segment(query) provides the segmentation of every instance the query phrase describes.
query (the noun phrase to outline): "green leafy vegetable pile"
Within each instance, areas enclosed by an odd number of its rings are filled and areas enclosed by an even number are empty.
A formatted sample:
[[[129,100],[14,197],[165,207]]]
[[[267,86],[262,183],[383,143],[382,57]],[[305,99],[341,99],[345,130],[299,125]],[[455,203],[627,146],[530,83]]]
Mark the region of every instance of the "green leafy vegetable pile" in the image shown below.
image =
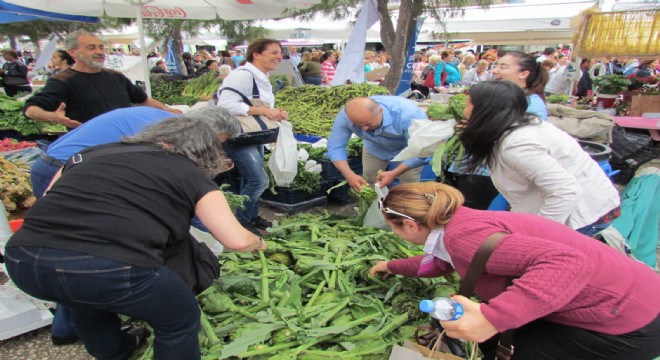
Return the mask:
[[[198,77],[188,80],[182,92],[182,95],[196,98],[198,101],[203,100],[209,100],[222,84],[222,79],[218,78],[213,72],[209,72]]]
[[[291,185],[286,189],[297,190],[310,194],[319,190],[323,179],[320,173],[309,172],[305,170],[305,161],[298,160],[298,172]],[[279,187],[276,185],[269,167],[265,165],[265,170],[269,177],[270,187],[269,185],[270,190],[273,194],[277,194]],[[264,164],[267,164],[271,155],[269,152],[264,158]]]
[[[237,358],[244,359],[387,359],[392,345],[412,336],[416,325],[427,322],[426,316],[417,309],[419,299],[452,294],[456,291],[457,279],[431,279],[392,277],[384,280],[368,276],[368,270],[376,261],[412,256],[420,253],[419,247],[403,242],[390,232],[353,226],[352,219],[330,215],[304,214],[284,219],[272,229],[268,242],[270,248],[257,259],[252,254],[226,253],[221,254],[222,274],[217,282],[198,297],[202,312],[202,329],[199,334],[202,348],[203,360]]]
[[[41,133],[41,124],[24,116],[22,109],[24,105],[24,102],[5,95],[0,95],[0,129],[9,130],[14,130],[25,136],[39,134]]]
[[[150,76],[151,82],[152,97],[157,100],[163,102],[164,104],[175,105],[183,104],[191,106],[200,101],[200,98],[196,96],[187,96],[182,95],[183,91],[187,84],[187,80],[172,80],[167,78],[167,75],[158,74]]]
[[[325,87],[310,85],[306,85],[299,87],[289,87],[277,92],[275,102],[277,107],[287,111],[295,133],[308,134],[327,137],[332,129],[332,125],[336,116],[346,103],[353,98],[377,95],[389,95],[388,89],[382,87],[363,83],[359,84]]]
[[[443,120],[454,119],[453,113],[451,114],[449,104],[432,103],[427,110],[427,116],[432,120]]]
[[[444,179],[444,171],[455,161],[459,163],[463,158],[465,154],[465,150],[459,139],[460,132],[458,129],[451,138],[439,145],[435,152],[431,162],[433,172],[442,179]],[[467,96],[463,94],[458,94],[449,98],[449,111],[454,117],[458,125],[460,124],[465,120],[464,111],[466,106]]]

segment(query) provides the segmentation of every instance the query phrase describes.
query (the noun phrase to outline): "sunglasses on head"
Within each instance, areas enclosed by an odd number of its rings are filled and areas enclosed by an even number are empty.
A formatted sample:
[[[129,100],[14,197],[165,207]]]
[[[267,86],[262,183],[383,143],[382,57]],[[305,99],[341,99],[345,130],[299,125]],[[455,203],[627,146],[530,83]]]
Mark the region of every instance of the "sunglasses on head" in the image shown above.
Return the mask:
[[[395,215],[414,221],[417,221],[411,217],[407,215],[393,210],[388,207],[385,207],[383,203],[385,196],[382,191],[379,184],[377,182],[375,185],[375,191],[377,195],[378,202],[378,206],[379,210],[385,213]]]

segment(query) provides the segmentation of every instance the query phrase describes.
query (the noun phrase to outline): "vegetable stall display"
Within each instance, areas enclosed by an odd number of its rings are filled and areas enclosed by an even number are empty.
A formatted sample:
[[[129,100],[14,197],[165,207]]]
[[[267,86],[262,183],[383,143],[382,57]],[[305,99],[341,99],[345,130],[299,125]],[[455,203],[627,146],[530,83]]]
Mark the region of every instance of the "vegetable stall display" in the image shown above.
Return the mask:
[[[67,129],[62,125],[39,122],[25,117],[22,110],[25,103],[23,100],[20,100],[0,94],[0,130],[13,130],[25,136],[42,134],[51,131],[63,132]]]
[[[459,162],[464,156],[465,150],[459,139],[459,131],[456,131],[454,135],[438,147],[435,152],[431,162],[432,168],[434,173],[441,178],[444,178],[444,171],[448,168],[451,163],[455,161]],[[461,124],[465,118],[464,113],[467,99],[467,95],[463,94],[458,94],[450,97],[448,105],[448,113],[452,115],[457,124]]]
[[[403,241],[390,232],[354,225],[355,219],[326,214],[304,214],[284,219],[272,228],[268,239],[269,249],[257,255],[238,253],[224,253],[220,256],[222,268],[221,276],[214,285],[198,296],[202,313],[200,337],[203,359],[387,359],[391,346],[413,336],[416,325],[428,323],[426,315],[417,310],[418,301],[423,298],[448,295],[456,292],[457,277],[432,279],[393,277],[382,280],[368,275],[368,270],[376,261],[407,257],[421,253],[420,248]],[[148,347],[140,359],[151,359],[152,348]]]
[[[298,87],[288,87],[277,92],[275,103],[277,107],[287,111],[295,133],[302,134],[309,134],[326,137],[330,134],[335,117],[348,101],[354,98],[378,95],[389,95],[388,90],[383,87],[363,83],[328,87],[324,87],[312,85],[306,85]]]
[[[32,193],[32,188],[30,182],[30,168],[25,162],[16,162],[0,157],[0,198],[7,212],[8,211],[13,211],[21,207],[26,208],[30,206],[34,200]]]

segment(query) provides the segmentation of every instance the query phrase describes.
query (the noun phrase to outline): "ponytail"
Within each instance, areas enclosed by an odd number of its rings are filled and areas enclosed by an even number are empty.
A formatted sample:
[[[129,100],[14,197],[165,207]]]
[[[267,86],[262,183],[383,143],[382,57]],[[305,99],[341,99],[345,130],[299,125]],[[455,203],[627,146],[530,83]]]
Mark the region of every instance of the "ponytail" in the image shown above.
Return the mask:
[[[547,70],[541,66],[541,63],[536,61],[534,57],[526,53],[519,51],[509,51],[504,55],[509,55],[517,59],[520,72],[527,71],[530,73],[525,80],[525,94],[528,96],[534,94],[536,94],[545,100],[544,91],[545,87],[549,79],[549,75]]]
[[[418,222],[432,229],[436,229],[445,226],[454,214],[464,204],[464,197],[458,190],[448,185],[434,182],[425,182],[423,183],[416,183],[402,184],[392,188],[387,197],[383,200],[383,205],[394,211],[410,216]],[[399,225],[403,222],[404,218],[396,214],[384,213],[386,219],[395,224]]]

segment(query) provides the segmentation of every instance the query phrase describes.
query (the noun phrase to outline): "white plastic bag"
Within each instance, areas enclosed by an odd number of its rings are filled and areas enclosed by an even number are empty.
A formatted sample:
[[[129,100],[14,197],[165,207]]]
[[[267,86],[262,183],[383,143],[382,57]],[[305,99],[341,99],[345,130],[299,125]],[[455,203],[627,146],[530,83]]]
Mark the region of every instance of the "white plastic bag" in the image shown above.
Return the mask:
[[[445,141],[453,136],[456,123],[454,120],[438,121],[432,121],[424,119],[413,119],[409,131],[408,146],[393,158],[392,161],[402,161],[420,157],[421,158],[431,157],[440,143]]]
[[[385,187],[381,188],[379,183],[375,183],[375,190],[377,194],[377,197],[371,205],[368,210],[363,220],[363,227],[373,227],[385,230],[390,230],[389,226],[386,222],[383,214],[379,207],[379,201],[385,198],[389,192],[389,188]]]
[[[277,186],[286,187],[292,183],[297,174],[298,164],[298,157],[297,142],[293,135],[292,126],[288,121],[281,121],[278,137],[272,154],[269,160],[268,165]]]

